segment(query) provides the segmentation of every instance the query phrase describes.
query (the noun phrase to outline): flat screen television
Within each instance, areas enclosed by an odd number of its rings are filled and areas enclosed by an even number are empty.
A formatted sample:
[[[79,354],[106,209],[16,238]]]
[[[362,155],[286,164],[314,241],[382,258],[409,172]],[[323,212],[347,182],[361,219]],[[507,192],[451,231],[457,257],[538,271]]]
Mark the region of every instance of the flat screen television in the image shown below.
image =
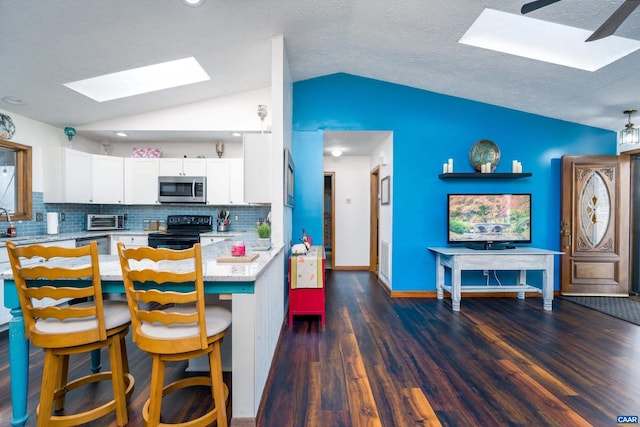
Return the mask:
[[[504,249],[513,247],[512,244],[519,243],[531,243],[531,194],[448,194],[448,209],[447,220],[449,244],[465,244],[472,249]]]

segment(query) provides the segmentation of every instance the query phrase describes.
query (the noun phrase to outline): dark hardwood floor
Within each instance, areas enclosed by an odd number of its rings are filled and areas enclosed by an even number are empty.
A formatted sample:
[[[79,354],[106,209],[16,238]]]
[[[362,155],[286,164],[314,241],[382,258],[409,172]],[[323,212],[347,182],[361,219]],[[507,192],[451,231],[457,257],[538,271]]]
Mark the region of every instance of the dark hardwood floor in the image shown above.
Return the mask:
[[[543,312],[540,298],[463,298],[460,313],[451,312],[449,299],[391,299],[368,272],[327,271],[327,328],[321,331],[319,317],[296,317],[292,329],[285,326],[259,415],[259,426],[413,426],[426,425],[463,426],[615,426],[617,415],[638,415],[640,411],[640,327],[564,300],[554,300],[553,312]],[[140,410],[148,394],[149,358],[129,341],[128,348],[131,371],[137,381],[129,408],[130,426],[142,426]],[[167,421],[194,416],[207,409],[209,402],[204,388],[168,398],[162,418]],[[11,418],[7,358],[7,332],[0,335],[0,426],[8,425]],[[42,351],[32,346],[28,407],[34,424],[41,377]],[[95,399],[104,399],[110,386],[106,382],[67,400],[69,410]],[[88,359],[72,359],[72,376],[87,369]],[[166,375],[175,379],[184,373],[185,363],[174,363]],[[91,426],[116,426],[114,416],[108,416]]]
[[[552,312],[543,312],[541,298],[463,298],[460,313],[452,313],[449,300],[421,299],[390,299],[369,273],[333,271],[327,273],[327,327],[320,331],[318,317],[296,318],[293,328],[284,331],[260,416],[260,426],[457,426],[615,426],[617,415],[640,415],[640,327],[564,300],[554,300]]]

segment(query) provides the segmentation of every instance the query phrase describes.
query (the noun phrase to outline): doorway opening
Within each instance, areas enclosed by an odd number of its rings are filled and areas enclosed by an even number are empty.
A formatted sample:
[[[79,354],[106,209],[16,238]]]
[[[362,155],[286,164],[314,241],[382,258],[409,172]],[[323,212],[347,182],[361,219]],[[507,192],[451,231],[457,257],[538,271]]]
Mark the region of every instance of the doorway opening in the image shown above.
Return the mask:
[[[379,167],[377,167],[371,171],[370,178],[370,252],[369,271],[379,274],[379,246],[380,248],[379,234]]]
[[[335,226],[334,222],[335,202],[335,193],[334,189],[335,181],[335,175],[332,171],[324,174],[324,196],[323,203],[324,207],[323,220],[323,242],[326,260],[325,261],[325,268],[332,269],[335,257],[334,247],[335,249]]]

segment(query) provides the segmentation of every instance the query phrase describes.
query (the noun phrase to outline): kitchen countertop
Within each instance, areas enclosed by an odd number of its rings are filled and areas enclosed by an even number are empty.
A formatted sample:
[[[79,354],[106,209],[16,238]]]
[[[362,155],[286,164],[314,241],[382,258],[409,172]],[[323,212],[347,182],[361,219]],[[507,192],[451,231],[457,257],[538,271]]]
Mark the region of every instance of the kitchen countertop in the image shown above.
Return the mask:
[[[4,237],[0,237],[0,245],[3,247],[6,241],[12,241],[18,245],[22,245],[53,242],[58,241],[82,239],[94,237],[108,237],[114,235],[147,235],[151,233],[156,233],[159,231],[150,231],[138,230],[120,229],[118,230],[88,231],[81,231],[68,233],[52,234],[46,234],[30,236]],[[214,232],[202,233],[201,236],[206,237],[227,237],[231,238],[241,236],[247,239],[252,239],[252,233],[244,231],[232,231],[228,232]]]
[[[254,282],[266,269],[273,260],[283,249],[283,245],[276,245],[267,250],[256,250],[256,246],[247,241],[247,254],[258,253],[258,258],[252,262],[224,263],[218,263],[217,258],[230,255],[232,242],[227,240],[202,247],[204,279],[206,281]],[[122,281],[122,276],[118,255],[100,255],[100,273],[102,281]],[[114,233],[81,232],[83,233],[74,233],[51,235],[50,240],[44,240],[44,236],[34,236],[31,243],[28,237],[19,241],[20,245],[47,241],[64,240],[85,237],[90,233],[94,236],[102,236]],[[8,269],[0,273],[0,279],[12,279],[12,271]],[[70,266],[79,264],[67,261],[63,265]],[[50,261],[51,265],[57,261]],[[190,268],[187,262],[186,269]],[[178,263],[177,270],[181,269]]]

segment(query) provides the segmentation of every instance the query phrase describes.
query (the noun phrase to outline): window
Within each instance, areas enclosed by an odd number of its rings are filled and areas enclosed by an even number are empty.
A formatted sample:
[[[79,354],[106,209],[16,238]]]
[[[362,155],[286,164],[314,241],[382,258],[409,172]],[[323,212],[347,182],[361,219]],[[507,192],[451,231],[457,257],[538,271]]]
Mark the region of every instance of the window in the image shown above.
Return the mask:
[[[0,207],[7,209],[11,214],[11,220],[31,220],[32,216],[32,147],[5,140],[0,140]]]

